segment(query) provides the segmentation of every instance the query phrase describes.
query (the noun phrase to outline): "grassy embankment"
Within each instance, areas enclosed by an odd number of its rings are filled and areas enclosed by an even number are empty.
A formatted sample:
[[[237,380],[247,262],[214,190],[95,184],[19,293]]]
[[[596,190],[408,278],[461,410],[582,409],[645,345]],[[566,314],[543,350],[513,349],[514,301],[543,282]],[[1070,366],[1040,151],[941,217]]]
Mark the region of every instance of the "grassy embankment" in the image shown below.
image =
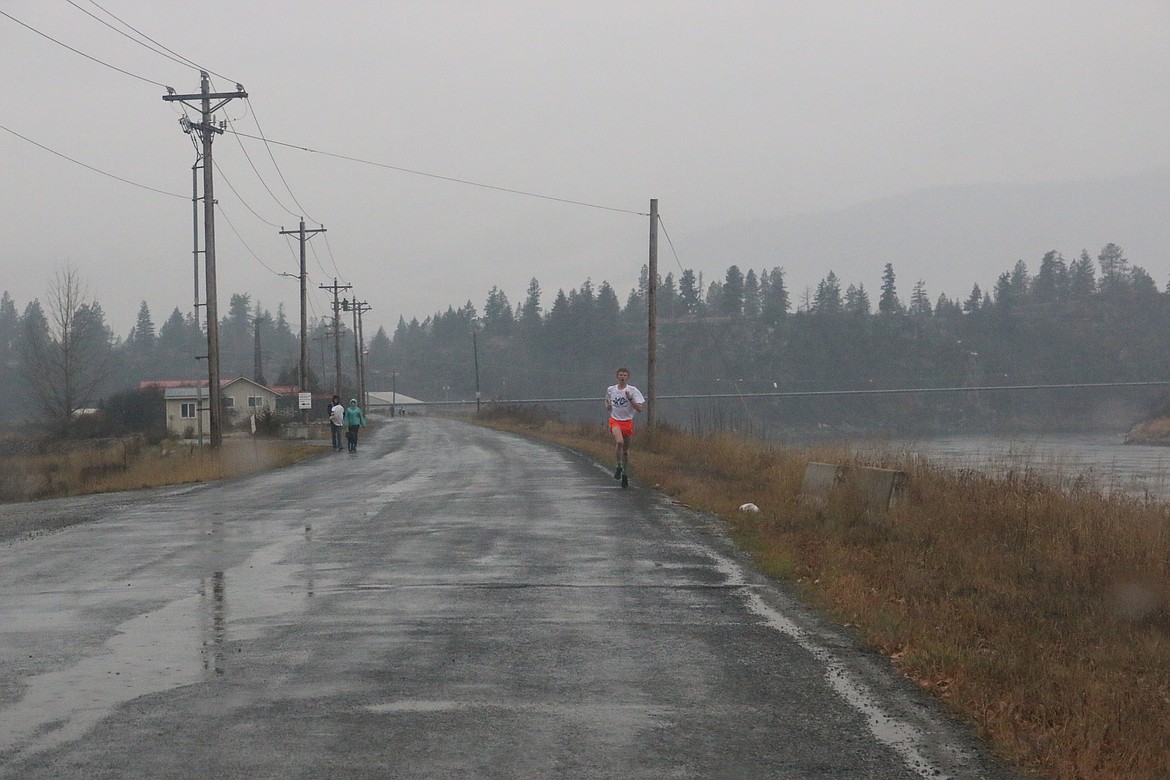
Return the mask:
[[[288,465],[324,450],[304,442],[257,438],[240,439],[226,438],[219,450],[172,442],[149,446],[133,440],[119,440],[100,445],[95,443],[65,444],[52,447],[45,453],[0,457],[0,502],[13,502],[137,489],[165,485],[203,482],[245,475]]]
[[[1170,506],[1108,494],[1080,479],[1063,491],[1026,469],[998,477],[948,471],[916,459],[901,463],[880,455],[863,462],[848,451],[787,449],[725,435],[699,437],[661,430],[652,441],[638,440],[632,458],[634,478],[694,507],[725,517],[732,534],[764,571],[795,586],[804,596],[891,659],[897,669],[948,704],[958,716],[972,723],[998,754],[1022,768],[1050,778],[1170,778]],[[903,469],[908,474],[908,502],[878,519],[862,510],[858,495],[846,489],[817,505],[798,496],[804,468],[809,460]],[[567,445],[609,464],[613,450],[599,426],[554,424],[520,411],[518,418],[500,418],[488,423]],[[758,514],[739,513],[737,507],[748,500],[761,507]]]

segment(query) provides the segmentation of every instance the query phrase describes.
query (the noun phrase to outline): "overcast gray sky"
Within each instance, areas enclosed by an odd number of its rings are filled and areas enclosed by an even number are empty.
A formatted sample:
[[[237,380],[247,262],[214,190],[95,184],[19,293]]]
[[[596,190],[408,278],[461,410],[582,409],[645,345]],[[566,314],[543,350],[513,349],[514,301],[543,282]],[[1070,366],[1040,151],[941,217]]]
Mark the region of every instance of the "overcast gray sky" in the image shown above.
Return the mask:
[[[76,265],[119,336],[129,331],[143,299],[160,325],[176,305],[189,311],[192,297],[191,142],[180,130],[177,104],[163,102],[164,84],[186,94],[199,91],[199,71],[140,46],[97,20],[135,36],[120,21],[213,72],[213,88],[230,92],[238,80],[251,96],[218,112],[231,130],[329,154],[309,153],[226,133],[215,140],[219,291],[221,312],[232,292],[248,292],[272,311],[282,301],[296,320],[297,284],[294,248],[278,230],[294,228],[300,216],[329,232],[310,243],[311,315],[329,311],[322,285],[337,277],[373,306],[367,324],[387,326],[470,300],[479,310],[492,284],[520,303],[532,276],[540,281],[547,307],[558,289],[608,279],[623,302],[647,256],[649,198],[659,198],[662,218],[682,264],[720,280],[729,261],[688,254],[688,238],[721,226],[829,209],[941,185],[1077,181],[1170,167],[1170,1],[1137,0],[651,2],[635,0],[377,1],[175,0],[0,0],[0,52],[0,211],[3,215],[0,289],[9,291],[20,308],[45,291],[55,267]],[[795,290],[824,276],[832,259],[778,258]],[[151,192],[101,175],[40,149],[12,132],[97,169],[170,194]],[[967,269],[971,280],[989,285],[1011,262],[989,257],[987,267]],[[590,204],[576,205],[434,178],[446,177]],[[879,262],[858,279],[838,268],[838,276],[878,289]],[[1161,285],[1170,269],[1167,252],[1156,263],[1140,258]],[[679,269],[664,241],[661,273]],[[61,43],[134,75],[125,75],[72,52]]]

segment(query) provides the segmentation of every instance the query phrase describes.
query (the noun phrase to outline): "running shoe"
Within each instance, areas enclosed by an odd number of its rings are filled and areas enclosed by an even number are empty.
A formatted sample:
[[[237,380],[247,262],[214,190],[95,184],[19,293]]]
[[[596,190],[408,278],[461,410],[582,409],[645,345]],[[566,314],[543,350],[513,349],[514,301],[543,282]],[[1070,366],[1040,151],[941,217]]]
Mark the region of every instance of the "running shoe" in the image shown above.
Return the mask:
[[[621,477],[621,488],[628,488],[628,476],[623,469]]]
[[[614,479],[621,479],[623,474],[623,470],[621,464],[618,464],[615,470],[614,475]]]

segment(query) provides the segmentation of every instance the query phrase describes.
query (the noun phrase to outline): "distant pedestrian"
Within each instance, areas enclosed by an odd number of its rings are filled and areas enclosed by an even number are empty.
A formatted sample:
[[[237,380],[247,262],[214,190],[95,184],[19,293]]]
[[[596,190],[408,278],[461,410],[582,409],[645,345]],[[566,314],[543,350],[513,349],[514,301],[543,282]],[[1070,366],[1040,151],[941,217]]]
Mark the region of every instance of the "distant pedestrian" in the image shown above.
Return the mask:
[[[340,402],[340,397],[337,395],[333,395],[329,415],[329,421],[332,438],[332,446],[335,451],[342,451],[342,433],[344,426],[345,407]]]
[[[629,465],[629,443],[634,434],[633,419],[634,413],[642,411],[645,401],[641,392],[635,387],[628,384],[630,373],[629,369],[622,367],[616,371],[617,384],[610,386],[606,392],[606,408],[609,413],[608,425],[615,442],[616,464],[614,479],[620,479],[623,488],[628,487]]]
[[[362,410],[358,405],[357,398],[352,398],[344,413],[344,422],[348,429],[346,434],[349,452],[356,452],[358,437],[358,432],[361,426],[365,425],[365,420]]]

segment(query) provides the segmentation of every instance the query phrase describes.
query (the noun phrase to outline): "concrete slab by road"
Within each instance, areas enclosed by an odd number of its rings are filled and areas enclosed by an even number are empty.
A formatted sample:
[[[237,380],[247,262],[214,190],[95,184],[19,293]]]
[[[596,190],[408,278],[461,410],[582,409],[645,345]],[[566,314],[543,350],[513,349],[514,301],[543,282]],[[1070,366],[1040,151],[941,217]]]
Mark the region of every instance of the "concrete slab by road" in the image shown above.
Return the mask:
[[[0,522],[41,518],[46,531],[13,535],[0,547],[0,778],[465,778],[649,778],[676,777],[829,778],[1004,777],[965,730],[945,719],[912,686],[745,567],[714,519],[678,507],[636,483],[624,491],[605,469],[559,449],[450,420],[414,418],[387,423],[354,454],[329,452],[291,468],[227,483],[85,500],[0,507]]]

